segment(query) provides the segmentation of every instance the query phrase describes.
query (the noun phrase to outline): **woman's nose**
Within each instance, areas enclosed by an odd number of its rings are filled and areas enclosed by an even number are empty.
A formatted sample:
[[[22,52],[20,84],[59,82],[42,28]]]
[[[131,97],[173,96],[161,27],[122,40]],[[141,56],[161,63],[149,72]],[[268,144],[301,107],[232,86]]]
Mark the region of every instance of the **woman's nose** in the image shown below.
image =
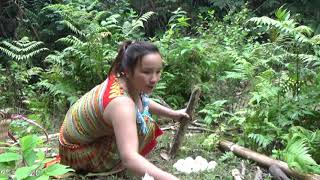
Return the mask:
[[[158,75],[155,73],[154,73],[151,78],[150,83],[153,84],[157,83],[157,82],[159,79]]]

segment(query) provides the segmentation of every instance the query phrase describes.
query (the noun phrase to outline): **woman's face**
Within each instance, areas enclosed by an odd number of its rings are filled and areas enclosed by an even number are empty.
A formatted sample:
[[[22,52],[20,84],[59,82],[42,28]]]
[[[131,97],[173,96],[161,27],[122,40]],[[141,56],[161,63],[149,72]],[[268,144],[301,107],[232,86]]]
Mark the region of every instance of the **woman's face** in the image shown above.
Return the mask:
[[[137,64],[132,75],[132,73],[129,73],[129,78],[131,81],[135,89],[139,92],[143,92],[148,94],[152,93],[153,90],[160,79],[162,67],[162,59],[159,53],[153,53],[151,54],[145,55]]]

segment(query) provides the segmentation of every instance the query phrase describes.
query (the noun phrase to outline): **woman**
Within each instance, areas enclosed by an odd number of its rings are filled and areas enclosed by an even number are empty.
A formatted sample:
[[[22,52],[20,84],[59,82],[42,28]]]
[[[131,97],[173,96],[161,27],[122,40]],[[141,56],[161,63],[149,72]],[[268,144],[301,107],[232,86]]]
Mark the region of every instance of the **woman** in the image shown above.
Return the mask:
[[[61,159],[61,163],[70,166],[77,171],[84,172],[104,172],[114,170],[122,166],[133,172],[138,176],[142,176],[147,173],[157,179],[177,179],[176,177],[160,169],[143,157],[152,150],[156,144],[156,137],[162,134],[162,132],[156,123],[151,117],[150,112],[160,116],[165,116],[177,120],[184,118],[189,118],[185,112],[180,110],[176,111],[172,110],[157,103],[148,98],[152,92],[160,78],[163,62],[159,51],[157,47],[150,43],[141,41],[137,42],[126,41],[121,45],[116,58],[110,69],[107,79],[80,98],[68,111],[61,127],[59,140],[60,142],[59,154]]]

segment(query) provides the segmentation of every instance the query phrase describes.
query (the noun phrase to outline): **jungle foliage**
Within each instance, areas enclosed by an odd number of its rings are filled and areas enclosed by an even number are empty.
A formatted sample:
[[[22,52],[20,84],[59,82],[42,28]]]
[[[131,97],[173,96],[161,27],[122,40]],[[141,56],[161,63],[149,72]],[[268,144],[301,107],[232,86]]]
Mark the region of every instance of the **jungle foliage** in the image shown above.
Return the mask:
[[[198,108],[199,121],[216,130],[216,134],[208,137],[204,144],[214,147],[209,138],[228,138],[241,144],[285,161],[293,168],[304,173],[320,173],[320,108],[320,25],[319,2],[315,0],[267,0],[232,1],[212,0],[172,0],[158,1],[72,0],[39,2],[26,0],[19,4],[10,0],[6,0],[0,7],[0,18],[5,20],[0,22],[0,34],[2,38],[0,45],[0,108],[14,108],[18,111],[26,114],[56,132],[68,107],[87,91],[104,80],[111,64],[116,55],[119,43],[127,39],[152,41],[160,48],[165,64],[161,79],[153,96],[156,100],[162,101],[162,97],[172,108],[181,108],[188,99],[191,89],[195,86],[200,86],[202,90],[201,103]],[[11,21],[15,21],[16,26],[5,26]],[[298,8],[303,6],[308,9]]]

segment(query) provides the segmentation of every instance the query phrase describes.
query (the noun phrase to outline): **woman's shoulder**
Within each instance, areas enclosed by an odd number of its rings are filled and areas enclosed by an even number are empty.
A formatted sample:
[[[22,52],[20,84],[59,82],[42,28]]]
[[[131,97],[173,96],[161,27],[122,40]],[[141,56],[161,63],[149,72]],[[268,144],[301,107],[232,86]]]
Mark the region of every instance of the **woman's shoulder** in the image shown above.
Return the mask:
[[[126,110],[126,109],[128,110],[135,109],[135,105],[133,101],[130,97],[123,95],[122,96],[118,96],[116,97],[111,101],[109,103],[106,109],[107,110],[109,110],[113,112],[117,109],[122,110],[120,109]]]
[[[132,119],[127,117],[135,117],[136,109],[135,110],[135,105],[133,101],[130,97],[126,96],[118,96],[111,101],[105,109],[103,115],[104,115],[104,119],[109,120],[110,122],[114,120],[118,121],[120,119]],[[133,118],[132,118],[133,120],[135,119]]]

